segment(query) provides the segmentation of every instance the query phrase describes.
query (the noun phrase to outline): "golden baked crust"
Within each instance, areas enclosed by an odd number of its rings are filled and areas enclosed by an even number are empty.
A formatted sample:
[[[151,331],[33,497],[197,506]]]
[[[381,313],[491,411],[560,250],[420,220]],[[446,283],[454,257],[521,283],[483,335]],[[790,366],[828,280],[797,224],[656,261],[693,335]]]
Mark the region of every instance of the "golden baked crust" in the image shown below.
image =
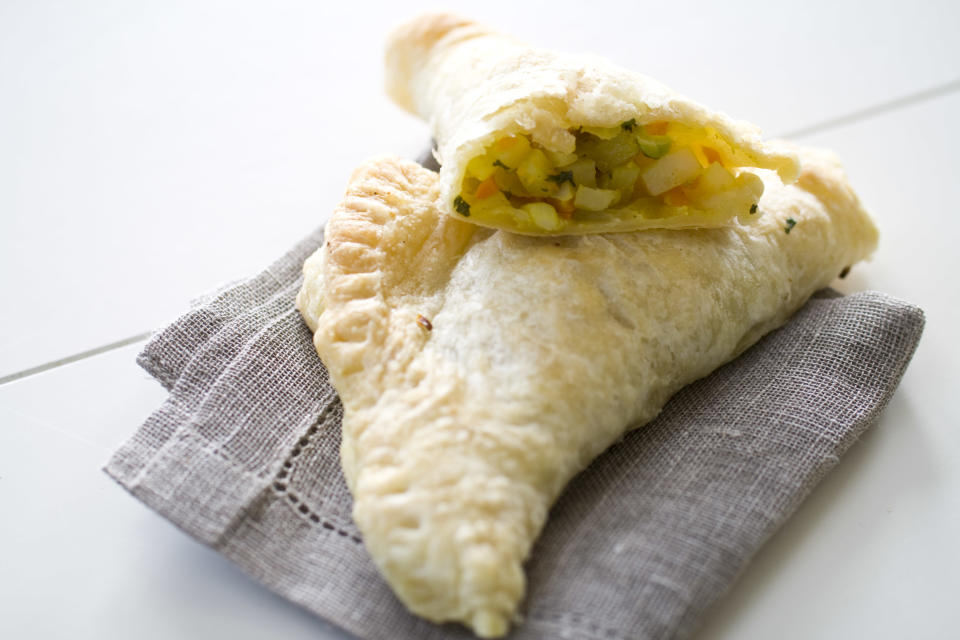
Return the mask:
[[[354,174],[344,200],[328,222],[324,246],[306,262],[297,306],[315,333],[314,343],[344,404],[342,466],[355,500],[354,517],[374,561],[402,601],[417,614],[435,621],[462,621],[487,638],[505,634],[524,592],[523,564],[552,504],[569,479],[627,431],[652,419],[675,391],[738,355],[768,331],[782,324],[814,291],[829,284],[842,269],[866,257],[876,245],[876,231],[831,155],[803,150],[804,169],[796,185],[784,186],[773,172],[764,174],[766,215],[753,224],[710,229],[559,237],[522,236],[470,225],[440,212],[440,179],[414,163],[387,157],[367,163]]]
[[[453,215],[470,160],[482,155],[498,138],[526,132],[536,144],[560,152],[574,152],[575,139],[570,130],[583,126],[615,129],[631,119],[639,124],[669,122],[709,133],[726,164],[775,170],[786,184],[795,180],[800,169],[795,155],[785,146],[764,142],[755,126],[729,118],[679,94],[651,78],[617,66],[595,55],[582,54],[573,55],[538,49],[465,18],[444,14],[425,14],[397,28],[389,39],[386,58],[387,91],[398,104],[427,121],[437,144],[436,154],[441,164],[442,211]],[[553,233],[576,234],[673,227],[718,226],[745,212],[683,209],[671,216],[625,217],[616,215],[584,220],[575,218]],[[545,234],[550,232],[472,217],[470,222],[524,233]]]

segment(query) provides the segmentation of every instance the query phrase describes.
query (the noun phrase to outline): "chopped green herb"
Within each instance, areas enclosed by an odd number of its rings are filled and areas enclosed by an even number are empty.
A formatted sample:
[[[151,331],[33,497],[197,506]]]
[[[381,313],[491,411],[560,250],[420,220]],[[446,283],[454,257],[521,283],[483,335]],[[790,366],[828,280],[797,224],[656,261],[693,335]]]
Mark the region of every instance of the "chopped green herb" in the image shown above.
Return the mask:
[[[849,274],[851,268],[850,266],[846,266],[839,274],[839,278],[843,279],[844,278]]]
[[[570,170],[566,171],[562,171],[556,174],[551,175],[547,176],[547,180],[554,182],[559,186],[566,182],[570,182],[571,185],[575,187],[577,186],[573,178],[573,172]]]
[[[758,205],[756,203],[750,206],[749,212],[750,214],[754,214],[756,213],[758,209]]]
[[[460,196],[456,196],[453,203],[456,211],[465,217],[469,217],[470,213],[470,205]]]
[[[789,234],[792,229],[797,223],[793,218],[787,218],[786,222],[787,226],[785,228],[785,233]]]
[[[631,118],[631,119],[621,124],[621,127],[624,131],[631,132],[637,125],[635,118]]]
[[[498,159],[491,164],[496,167],[500,167],[504,169],[509,171],[511,169],[510,168]]]

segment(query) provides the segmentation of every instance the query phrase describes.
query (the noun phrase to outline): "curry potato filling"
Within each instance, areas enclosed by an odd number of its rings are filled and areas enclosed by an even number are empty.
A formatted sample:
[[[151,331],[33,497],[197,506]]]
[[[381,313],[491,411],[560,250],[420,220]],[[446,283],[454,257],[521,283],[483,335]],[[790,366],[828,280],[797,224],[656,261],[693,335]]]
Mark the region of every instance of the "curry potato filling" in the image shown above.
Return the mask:
[[[559,152],[535,143],[526,132],[500,137],[467,164],[460,193],[453,201],[455,211],[475,222],[530,233],[561,233],[566,229],[587,232],[593,224],[598,231],[616,229],[618,221],[643,219],[643,227],[687,227],[719,225],[734,217],[749,219],[757,213],[757,204],[763,192],[762,180],[751,172],[740,170],[751,162],[711,129],[697,129],[676,123],[658,122],[642,125],[632,119],[612,128],[582,126],[570,131],[576,139],[574,152]]]

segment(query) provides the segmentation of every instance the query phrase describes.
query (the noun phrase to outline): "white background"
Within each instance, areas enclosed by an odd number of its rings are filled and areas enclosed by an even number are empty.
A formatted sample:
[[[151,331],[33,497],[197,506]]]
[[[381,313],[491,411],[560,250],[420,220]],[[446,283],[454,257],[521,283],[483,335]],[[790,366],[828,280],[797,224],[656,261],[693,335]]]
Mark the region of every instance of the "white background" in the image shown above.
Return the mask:
[[[337,638],[339,632],[260,587],[125,494],[99,470],[109,455],[163,400],[163,390],[132,363],[145,335],[183,312],[190,298],[230,280],[253,274],[322,222],[338,200],[352,167],[374,154],[417,155],[430,136],[423,124],[394,107],[383,94],[382,45],[389,27],[432,5],[415,2],[67,2],[0,0],[0,604],[0,638]],[[928,326],[914,361],[885,414],[758,556],[729,594],[706,617],[698,638],[943,638],[953,633],[960,577],[960,412],[954,399],[958,388],[960,184],[956,176],[960,146],[960,2],[806,2],[564,3],[487,2],[446,4],[548,48],[596,52],[654,77],[711,106],[758,124],[769,134],[838,150],[860,195],[874,213],[882,234],[878,255],[837,286],[846,291],[874,288],[919,304],[928,314]]]

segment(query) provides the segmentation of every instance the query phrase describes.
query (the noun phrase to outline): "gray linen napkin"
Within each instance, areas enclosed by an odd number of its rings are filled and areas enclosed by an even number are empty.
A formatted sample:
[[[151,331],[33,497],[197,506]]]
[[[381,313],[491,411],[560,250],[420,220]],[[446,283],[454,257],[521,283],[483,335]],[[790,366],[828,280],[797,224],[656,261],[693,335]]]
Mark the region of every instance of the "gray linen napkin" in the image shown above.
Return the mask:
[[[524,619],[509,637],[590,639],[681,638],[691,634],[703,610],[727,588],[758,548],[783,522],[858,436],[872,423],[892,395],[919,340],[924,320],[919,308],[875,292],[843,296],[829,291],[818,294],[783,328],[767,336],[740,358],[678,393],[654,422],[628,435],[575,478],[556,505],[528,563],[528,593],[522,612]],[[293,307],[302,262],[322,241],[318,230],[255,278],[217,292],[150,340],[137,361],[171,392],[167,400],[111,459],[105,470],[136,497],[193,536],[221,552],[269,588],[362,638],[425,639],[473,637],[463,626],[430,624],[406,612],[376,571],[351,520],[351,499],[341,474],[338,457],[341,405],[312,346],[311,335]]]

